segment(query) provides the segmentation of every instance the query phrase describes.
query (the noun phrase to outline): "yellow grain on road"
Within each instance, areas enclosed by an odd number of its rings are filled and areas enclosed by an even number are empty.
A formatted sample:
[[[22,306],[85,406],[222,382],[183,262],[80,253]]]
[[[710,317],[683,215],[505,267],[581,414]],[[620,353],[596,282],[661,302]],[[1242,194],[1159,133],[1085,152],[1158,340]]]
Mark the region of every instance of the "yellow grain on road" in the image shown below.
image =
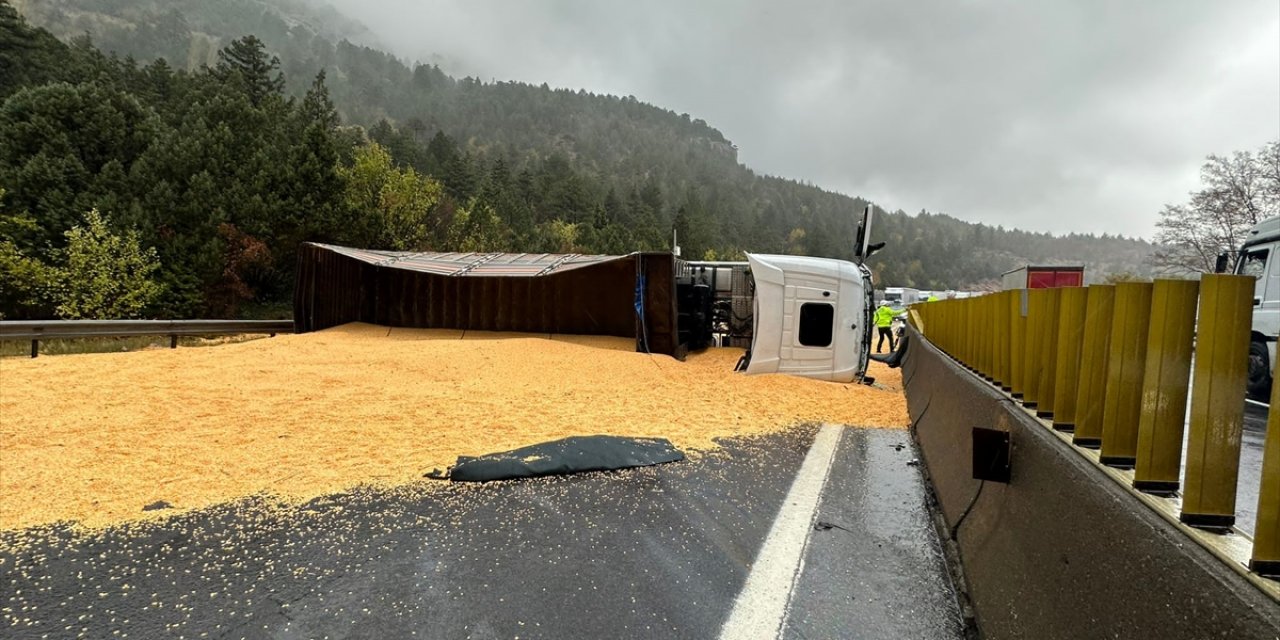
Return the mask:
[[[572,435],[599,434],[665,437],[689,451],[715,448],[714,438],[761,434],[812,420],[893,428],[908,424],[899,372],[872,364],[878,387],[836,384],[779,375],[745,376],[731,371],[742,350],[712,349],[679,362],[668,357],[634,353],[631,339],[497,334],[453,331],[398,329],[356,324],[321,332],[205,348],[0,360],[0,529],[15,529],[69,519],[90,527],[174,512],[141,512],[142,506],[162,499],[180,510],[207,506],[258,493],[306,499],[363,484],[394,485],[420,480],[424,472],[451,464],[456,457],[505,450]]]

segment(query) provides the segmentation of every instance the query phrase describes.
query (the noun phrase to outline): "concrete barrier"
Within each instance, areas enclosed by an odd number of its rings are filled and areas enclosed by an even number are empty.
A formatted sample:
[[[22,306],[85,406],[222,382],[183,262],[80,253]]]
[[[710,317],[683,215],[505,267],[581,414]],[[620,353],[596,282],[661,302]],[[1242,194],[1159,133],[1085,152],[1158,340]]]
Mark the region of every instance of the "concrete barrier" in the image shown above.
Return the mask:
[[[956,363],[911,329],[911,346],[903,369],[913,432],[945,522],[959,552],[976,621],[984,638],[1268,638],[1280,638],[1280,607],[1271,590],[1260,587],[1258,582],[1193,540],[1187,532],[1145,504],[1138,493],[1116,481],[1013,400]],[[1010,433],[1012,474],[1010,484],[972,480],[972,428],[996,428]]]

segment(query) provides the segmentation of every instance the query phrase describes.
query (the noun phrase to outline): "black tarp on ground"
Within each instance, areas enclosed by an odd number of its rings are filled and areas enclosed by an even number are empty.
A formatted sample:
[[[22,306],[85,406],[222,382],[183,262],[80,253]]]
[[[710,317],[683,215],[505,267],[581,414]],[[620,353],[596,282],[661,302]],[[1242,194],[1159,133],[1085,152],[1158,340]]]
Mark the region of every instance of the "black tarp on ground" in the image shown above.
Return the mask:
[[[476,457],[460,457],[448,476],[452,480],[462,482],[481,482],[506,479],[525,478],[649,466],[683,460],[685,456],[669,440],[662,438],[632,438],[602,435],[571,437],[503,452]]]

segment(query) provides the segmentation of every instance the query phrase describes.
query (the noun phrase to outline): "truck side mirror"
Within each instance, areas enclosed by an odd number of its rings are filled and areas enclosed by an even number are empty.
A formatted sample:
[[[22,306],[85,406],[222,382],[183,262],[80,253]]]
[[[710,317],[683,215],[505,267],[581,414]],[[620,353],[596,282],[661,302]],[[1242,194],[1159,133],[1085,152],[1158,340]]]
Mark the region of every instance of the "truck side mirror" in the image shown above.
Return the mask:
[[[863,219],[859,224],[856,232],[854,252],[855,258],[865,261],[874,249],[871,248],[870,241],[871,225],[874,212],[872,205],[868,204],[865,209]]]
[[[1226,273],[1228,265],[1229,255],[1227,252],[1222,252],[1217,255],[1214,271],[1216,273]]]
[[[882,249],[886,246],[886,242],[882,241],[868,245],[866,253],[863,257],[864,259],[869,257],[876,252]]]

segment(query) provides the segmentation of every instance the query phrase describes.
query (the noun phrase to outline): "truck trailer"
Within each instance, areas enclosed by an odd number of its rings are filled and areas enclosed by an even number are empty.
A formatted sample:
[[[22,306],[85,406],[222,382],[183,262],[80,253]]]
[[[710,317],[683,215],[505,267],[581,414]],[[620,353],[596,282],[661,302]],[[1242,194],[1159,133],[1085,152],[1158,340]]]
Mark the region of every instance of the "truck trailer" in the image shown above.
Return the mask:
[[[1084,266],[1065,266],[1027,265],[1005,272],[1002,276],[1001,281],[1003,290],[1069,287],[1079,287],[1084,285]]]
[[[670,252],[642,252],[619,256],[564,254],[465,253],[386,251],[307,243],[300,249],[294,303],[295,328],[301,333],[356,321],[398,327],[622,336],[635,338],[637,351],[665,354],[681,359],[689,352],[720,344],[747,349],[738,368],[748,374],[779,373],[850,383],[864,375],[869,357],[873,312],[871,274],[863,264],[828,258],[751,254],[742,262],[689,262]],[[869,244],[870,206],[860,226],[856,255],[862,259],[881,246]]]

